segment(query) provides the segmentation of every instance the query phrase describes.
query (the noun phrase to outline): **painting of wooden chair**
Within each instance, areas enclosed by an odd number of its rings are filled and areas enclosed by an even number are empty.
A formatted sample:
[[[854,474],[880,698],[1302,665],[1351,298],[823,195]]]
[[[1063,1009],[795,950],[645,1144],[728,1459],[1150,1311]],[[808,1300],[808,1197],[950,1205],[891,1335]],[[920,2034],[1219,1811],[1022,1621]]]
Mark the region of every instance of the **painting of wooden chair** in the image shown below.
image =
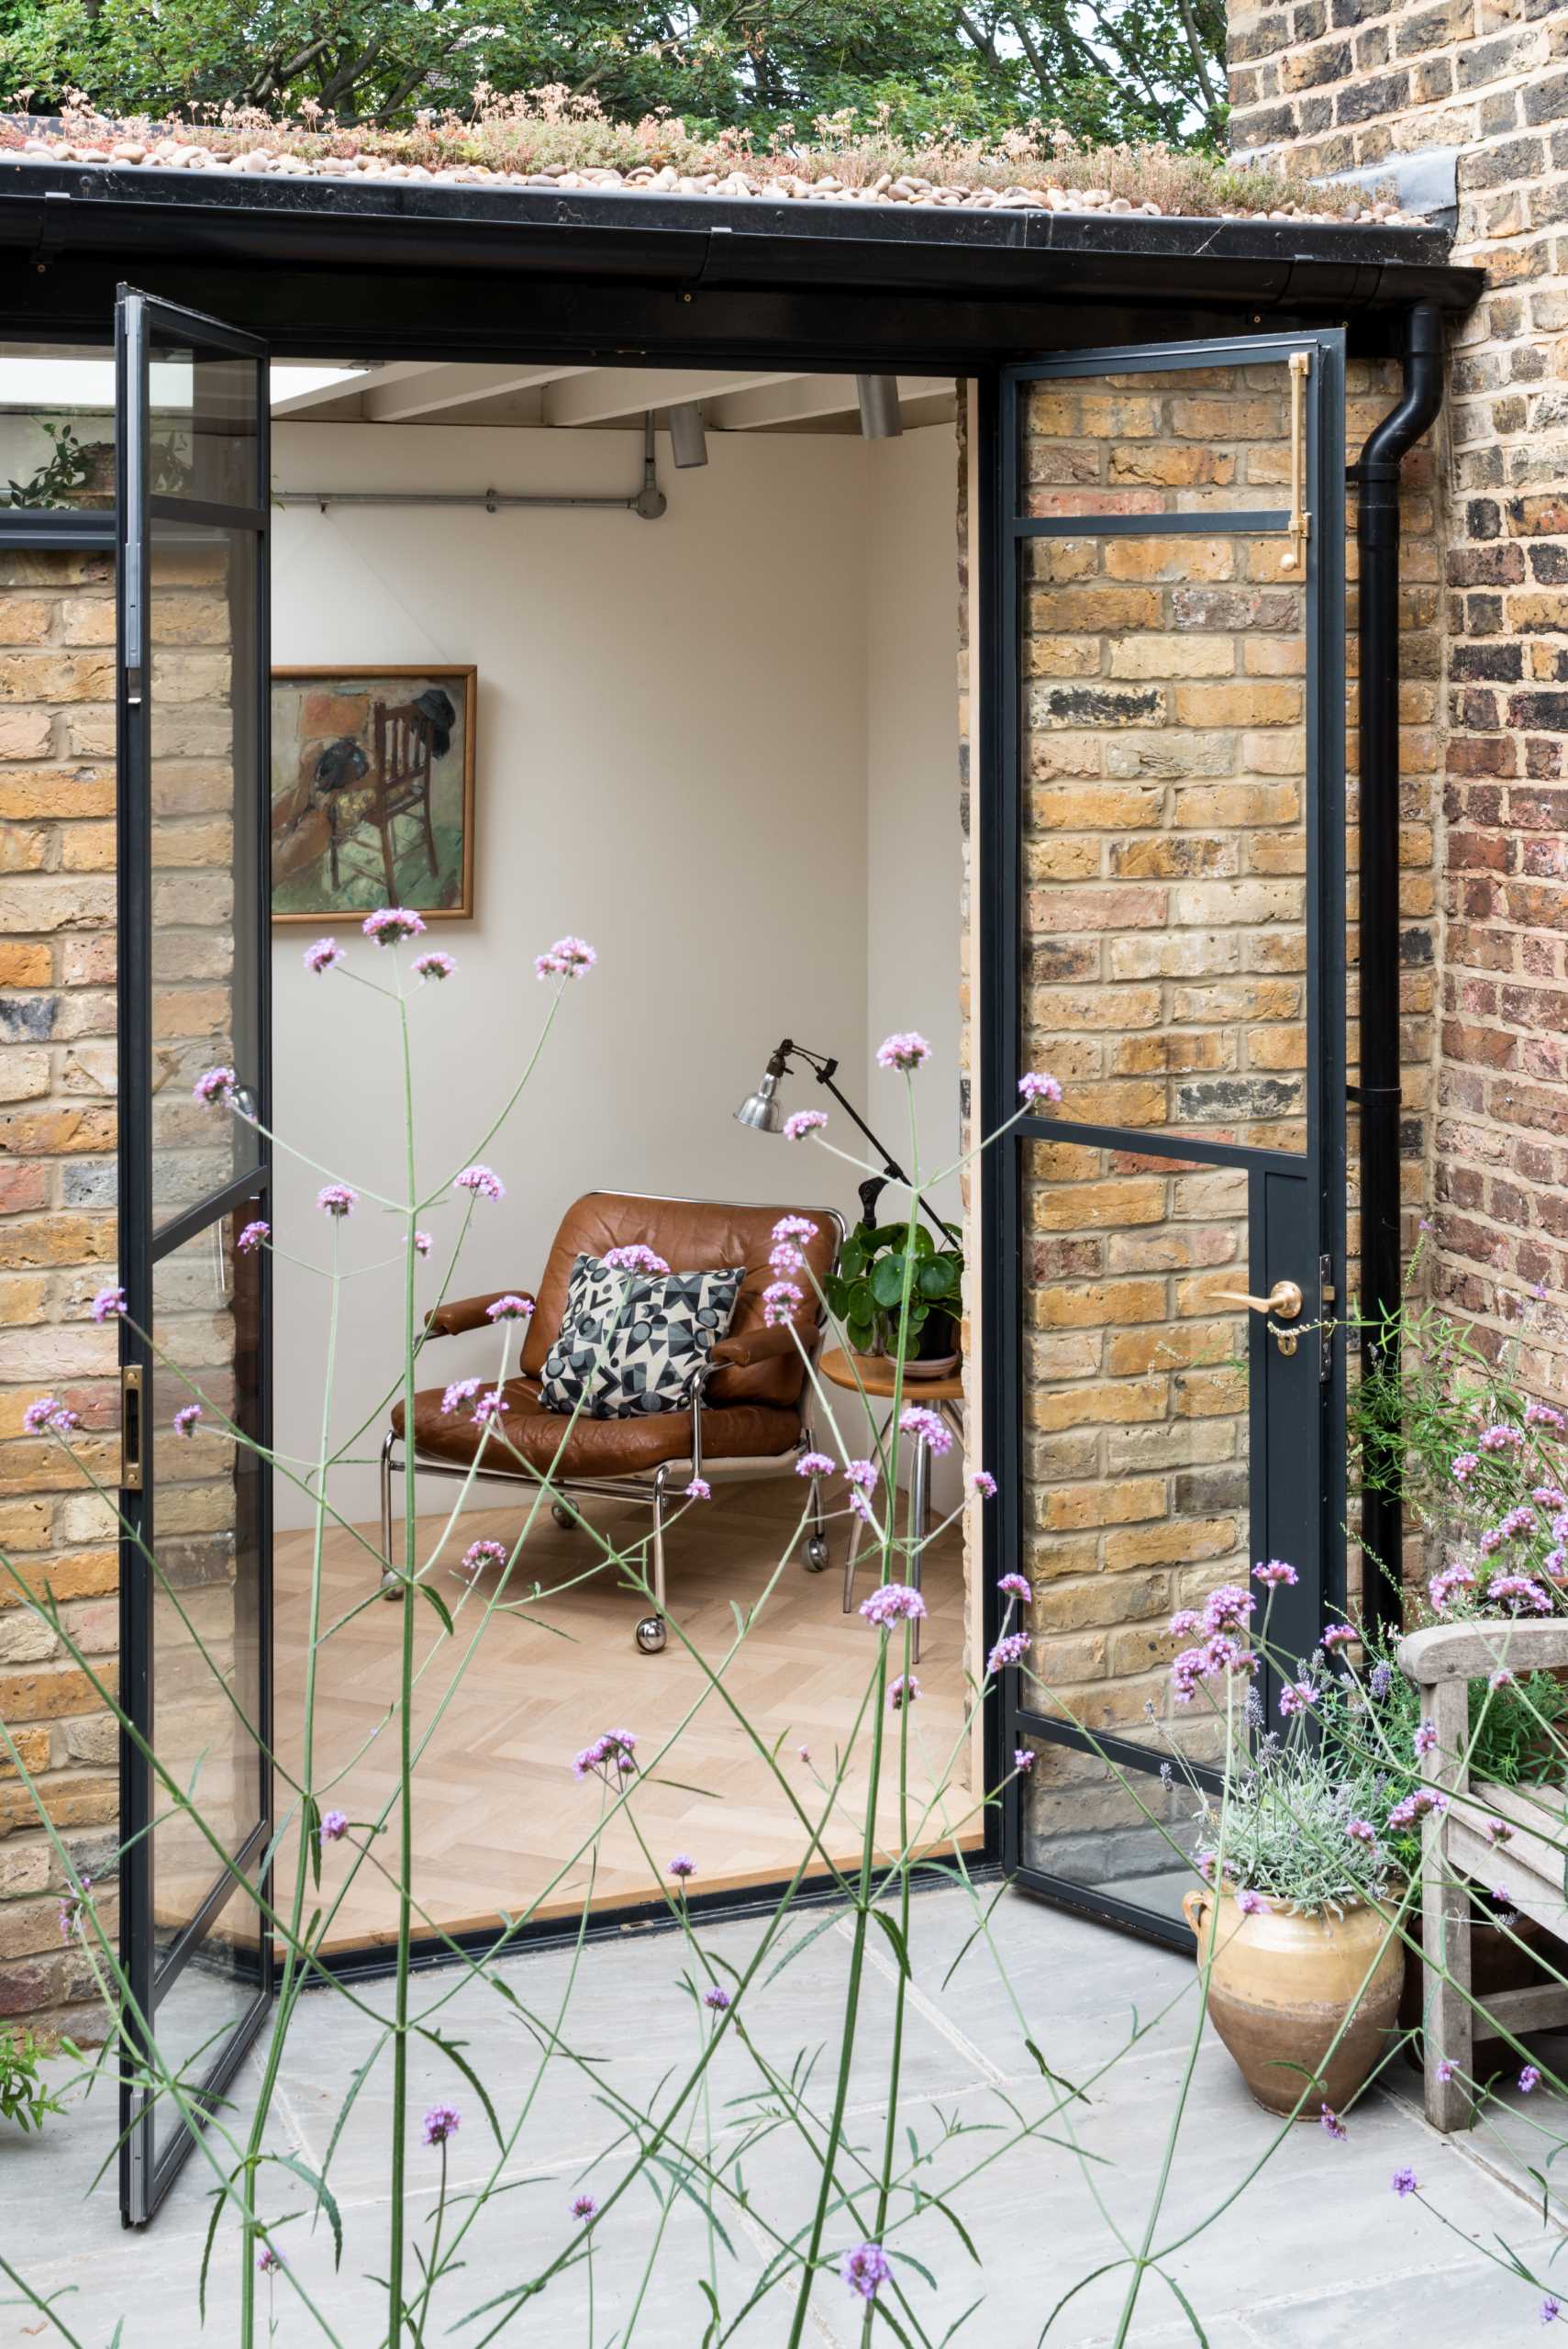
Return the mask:
[[[400,816],[415,814],[422,824],[427,859],[432,879],[439,874],[439,859],[430,810],[431,780],[436,752],[437,718],[415,701],[393,706],[378,700],[373,705],[371,769],[374,796],[371,816],[379,834],[388,905],[398,903],[399,896],[395,879],[394,826]]]
[[[1568,1806],[1562,1783],[1503,1785],[1471,1776],[1471,1685],[1503,1670],[1520,1679],[1532,1671],[1553,1671],[1568,1664],[1568,1621],[1560,1619],[1472,1621],[1436,1625],[1407,1636],[1397,1650],[1401,1669],[1420,1691],[1422,1719],[1434,1724],[1437,1742],[1422,1761],[1425,1780],[1446,1799],[1423,1819],[1422,1899],[1424,2106],[1429,2122],[1444,2132],[1469,2125],[1474,2101],[1475,2042],[1500,2027],[1514,2036],[1568,2024],[1568,1985],[1542,1969],[1539,1985],[1488,1993],[1483,2009],[1473,1994],[1472,1932],[1487,1893],[1504,1884],[1510,1907],[1557,1939],[1568,1939],[1563,1857],[1568,1848]]]

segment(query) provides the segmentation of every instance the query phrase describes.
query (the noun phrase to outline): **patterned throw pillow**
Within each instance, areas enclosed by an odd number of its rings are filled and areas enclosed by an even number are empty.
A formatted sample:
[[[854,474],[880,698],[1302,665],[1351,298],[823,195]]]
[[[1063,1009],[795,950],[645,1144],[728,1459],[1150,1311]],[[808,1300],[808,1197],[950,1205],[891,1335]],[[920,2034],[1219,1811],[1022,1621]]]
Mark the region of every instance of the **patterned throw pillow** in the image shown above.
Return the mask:
[[[540,1400],[547,1410],[607,1419],[677,1412],[689,1408],[690,1384],[714,1345],[728,1330],[745,1268],[659,1275],[623,1272],[583,1252],[574,1260],[558,1335],[546,1359],[540,1381]]]

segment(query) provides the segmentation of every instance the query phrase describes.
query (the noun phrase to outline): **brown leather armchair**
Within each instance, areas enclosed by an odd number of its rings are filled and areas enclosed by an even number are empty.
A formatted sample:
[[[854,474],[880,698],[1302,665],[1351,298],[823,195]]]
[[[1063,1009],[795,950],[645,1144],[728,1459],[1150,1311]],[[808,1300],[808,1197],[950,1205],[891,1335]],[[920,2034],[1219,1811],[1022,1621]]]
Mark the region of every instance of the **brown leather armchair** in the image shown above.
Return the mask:
[[[845,1230],[837,1212],[594,1192],[569,1208],[552,1244],[525,1335],[518,1373],[504,1385],[504,1442],[491,1434],[474,1473],[483,1431],[469,1416],[441,1413],[442,1385],[415,1393],[412,1454],[419,1473],[538,1486],[548,1475],[555,1520],[565,1527],[579,1522],[576,1500],[596,1497],[642,1502],[652,1510],[651,1557],[655,1610],[636,1626],[638,1647],[653,1653],[665,1645],[664,1519],[672,1500],[694,1475],[792,1469],[797,1457],[816,1448],[803,1409],[806,1377],[792,1330],[765,1324],[762,1293],[773,1277],[768,1264],[774,1225],[784,1213],[806,1213],[818,1229],[804,1252],[818,1287],[833,1269]],[[636,1243],[651,1247],[677,1272],[740,1264],[747,1268],[730,1326],[693,1381],[690,1410],[625,1419],[568,1418],[545,1408],[539,1398],[539,1375],[559,1331],[573,1260]],[[392,1557],[394,1475],[403,1468],[406,1414],[399,1399],[380,1453],[383,1553]],[[497,1293],[442,1304],[428,1317],[421,1343],[484,1327]],[[811,1479],[806,1564],[819,1573],[828,1557],[818,1478]],[[796,1319],[808,1353],[820,1341],[815,1297],[808,1291]],[[395,1598],[404,1586],[389,1572],[383,1590]]]

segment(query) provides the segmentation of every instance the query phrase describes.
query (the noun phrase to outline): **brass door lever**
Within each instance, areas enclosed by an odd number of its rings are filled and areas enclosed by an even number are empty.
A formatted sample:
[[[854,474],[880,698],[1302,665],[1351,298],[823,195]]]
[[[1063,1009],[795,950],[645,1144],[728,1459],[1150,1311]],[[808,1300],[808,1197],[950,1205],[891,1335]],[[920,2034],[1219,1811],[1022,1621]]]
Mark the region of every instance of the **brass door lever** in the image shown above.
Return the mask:
[[[1267,1296],[1257,1296],[1247,1293],[1211,1292],[1212,1302],[1225,1302],[1244,1306],[1253,1311],[1276,1316],[1284,1321],[1299,1318],[1304,1301],[1302,1288],[1293,1281],[1282,1278],[1276,1282]]]

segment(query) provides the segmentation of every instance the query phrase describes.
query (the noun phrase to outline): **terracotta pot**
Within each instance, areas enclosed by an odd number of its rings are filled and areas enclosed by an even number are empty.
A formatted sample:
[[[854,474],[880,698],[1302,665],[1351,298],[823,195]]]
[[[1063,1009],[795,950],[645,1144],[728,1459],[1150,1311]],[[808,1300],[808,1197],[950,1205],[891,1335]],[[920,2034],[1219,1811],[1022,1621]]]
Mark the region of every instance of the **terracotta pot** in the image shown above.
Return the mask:
[[[1184,1897],[1183,1910],[1199,1943],[1200,1957],[1215,1950],[1208,1983],[1207,2012],[1257,2102],[1275,2114],[1292,2112],[1313,2074],[1321,2081],[1302,2101],[1299,2118],[1315,2121],[1324,2107],[1341,2111],[1372,2075],[1396,2023],[1404,1973],[1405,1947],[1376,1907],[1356,1903],[1342,1913],[1299,1914],[1272,1903],[1252,1915],[1240,1911],[1229,1889],[1219,1897],[1195,1886]],[[1348,2014],[1351,2017],[1330,2057],[1327,2054]]]

